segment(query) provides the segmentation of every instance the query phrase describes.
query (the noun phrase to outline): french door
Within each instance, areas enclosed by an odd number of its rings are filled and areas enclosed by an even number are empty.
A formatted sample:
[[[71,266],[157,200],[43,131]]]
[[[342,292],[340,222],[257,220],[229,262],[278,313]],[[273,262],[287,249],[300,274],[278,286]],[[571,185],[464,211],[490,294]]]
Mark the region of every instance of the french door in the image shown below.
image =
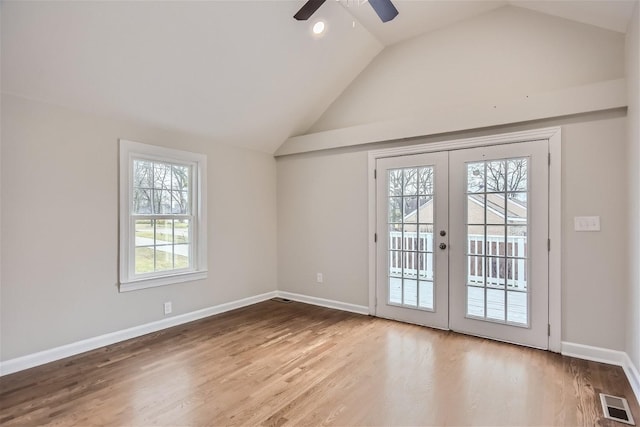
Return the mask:
[[[548,160],[548,144],[547,140],[378,159],[376,189],[377,231],[376,316],[461,332],[539,348],[548,348]]]

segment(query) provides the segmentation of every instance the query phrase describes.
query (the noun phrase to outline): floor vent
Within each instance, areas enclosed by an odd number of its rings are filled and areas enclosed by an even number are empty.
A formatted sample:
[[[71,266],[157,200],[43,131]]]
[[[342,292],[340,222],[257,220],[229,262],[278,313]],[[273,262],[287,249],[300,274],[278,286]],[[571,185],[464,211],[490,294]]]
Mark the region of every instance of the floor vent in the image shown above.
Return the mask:
[[[635,425],[628,403],[626,399],[601,393],[600,398],[605,418],[624,423],[632,425]]]
[[[272,302],[273,301],[284,303],[291,303],[292,301],[292,300],[284,298],[278,297],[274,297],[276,298],[272,298]]]

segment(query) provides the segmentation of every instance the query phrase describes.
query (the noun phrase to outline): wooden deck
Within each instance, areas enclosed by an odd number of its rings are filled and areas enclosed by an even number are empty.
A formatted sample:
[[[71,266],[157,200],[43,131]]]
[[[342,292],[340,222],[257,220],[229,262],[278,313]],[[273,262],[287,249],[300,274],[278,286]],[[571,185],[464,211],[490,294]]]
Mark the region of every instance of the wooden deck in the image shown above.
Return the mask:
[[[621,368],[564,357],[557,354],[421,327],[297,303],[266,302],[170,329],[0,378],[0,425],[114,426],[187,425],[271,426],[360,425],[512,425],[621,426],[603,418],[597,397],[600,391],[629,398],[634,418],[640,420],[640,411]]]

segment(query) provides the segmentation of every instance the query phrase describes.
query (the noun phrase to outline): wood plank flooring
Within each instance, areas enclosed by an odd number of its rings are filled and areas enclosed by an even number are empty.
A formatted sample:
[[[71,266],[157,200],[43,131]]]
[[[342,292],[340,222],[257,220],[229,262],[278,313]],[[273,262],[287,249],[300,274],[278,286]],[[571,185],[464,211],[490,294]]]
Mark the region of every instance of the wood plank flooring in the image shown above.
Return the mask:
[[[183,425],[275,426],[340,425],[583,425],[622,426],[603,418],[597,394],[603,392],[628,398],[635,420],[640,420],[640,410],[621,368],[468,336],[302,304],[269,301],[117,344],[0,378],[0,425],[116,426]]]

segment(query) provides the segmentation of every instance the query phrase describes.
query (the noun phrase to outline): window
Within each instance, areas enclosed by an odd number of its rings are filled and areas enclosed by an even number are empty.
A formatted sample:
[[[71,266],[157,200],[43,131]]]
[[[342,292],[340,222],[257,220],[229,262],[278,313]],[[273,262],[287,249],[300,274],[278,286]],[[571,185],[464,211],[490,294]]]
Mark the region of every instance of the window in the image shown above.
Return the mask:
[[[206,155],[165,148],[124,140],[120,140],[120,292],[207,278],[206,254]]]

